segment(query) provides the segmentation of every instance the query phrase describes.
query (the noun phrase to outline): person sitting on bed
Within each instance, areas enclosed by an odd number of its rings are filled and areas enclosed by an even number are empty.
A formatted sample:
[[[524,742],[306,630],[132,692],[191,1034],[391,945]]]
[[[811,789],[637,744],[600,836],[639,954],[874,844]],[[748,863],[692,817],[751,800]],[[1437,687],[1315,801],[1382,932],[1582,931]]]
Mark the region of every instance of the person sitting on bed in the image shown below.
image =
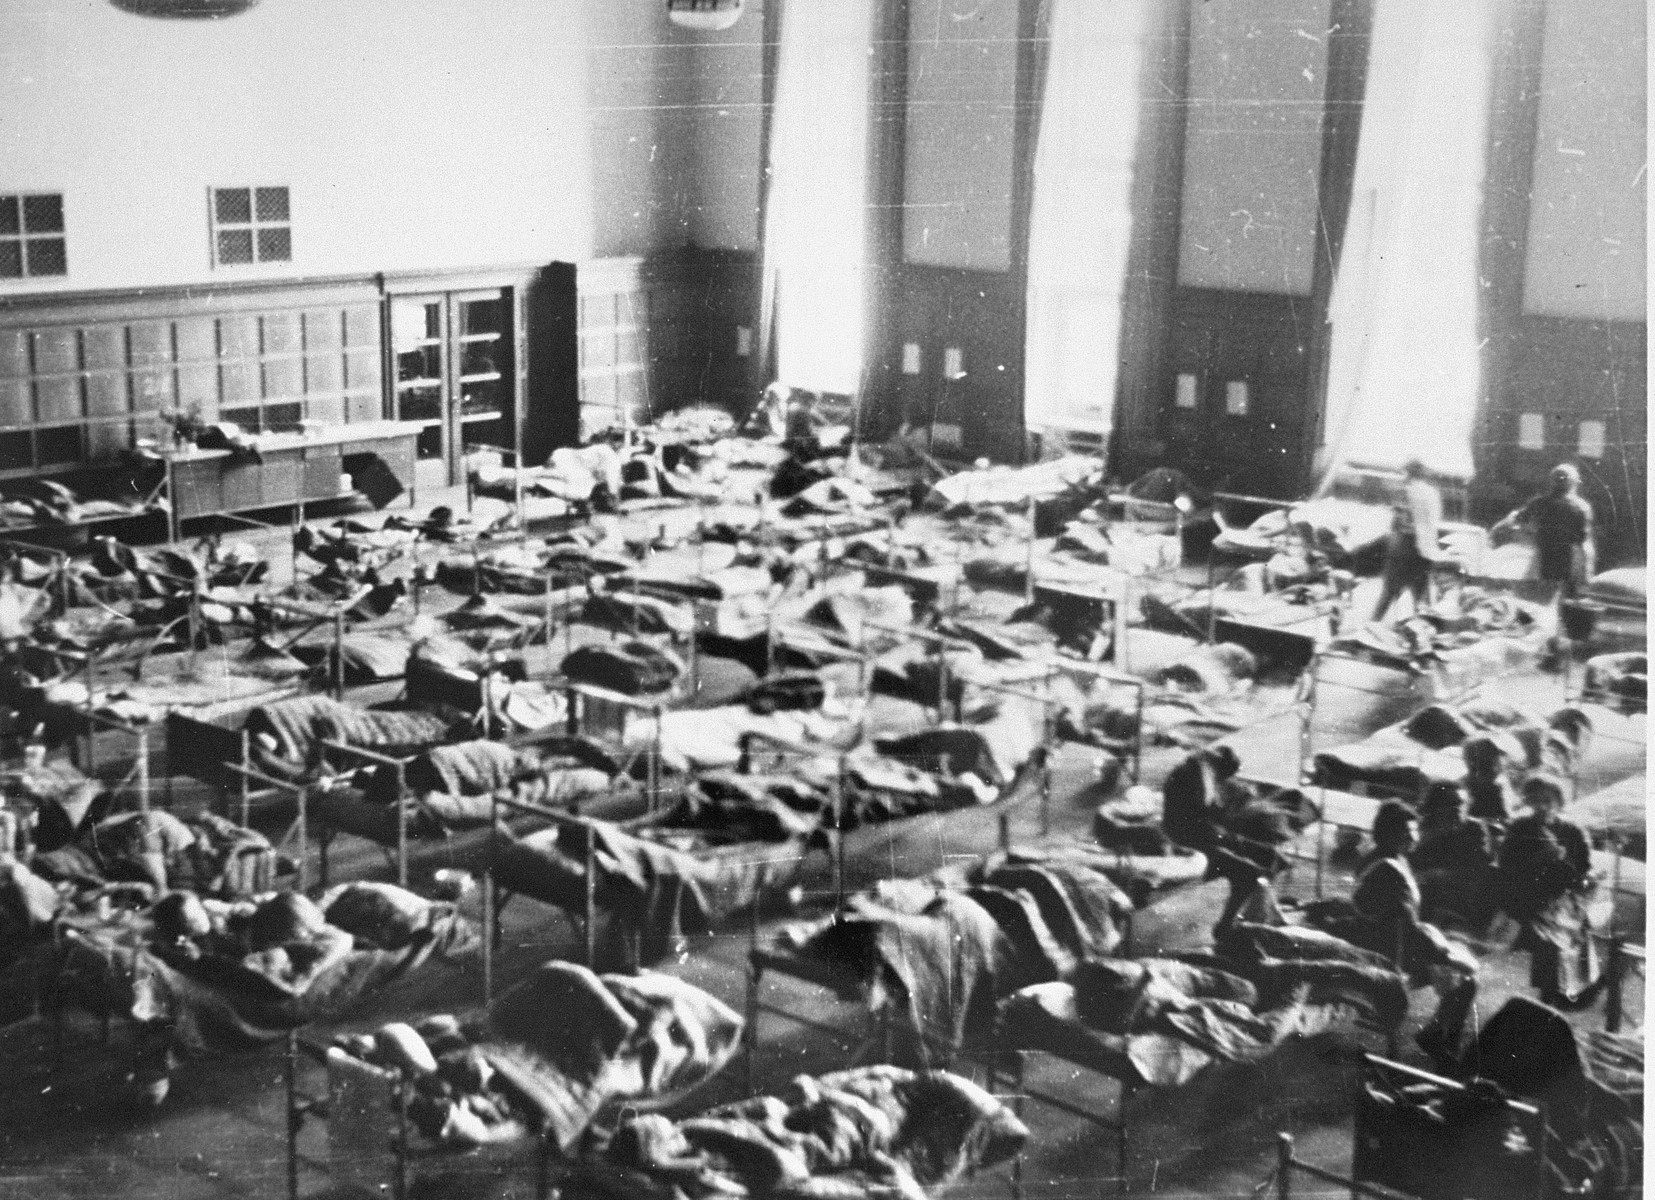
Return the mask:
[[[1361,868],[1351,902],[1357,919],[1345,931],[1330,930],[1357,944],[1390,957],[1404,973],[1417,979],[1435,968],[1446,968],[1454,973],[1475,973],[1476,963],[1465,950],[1448,940],[1437,927],[1420,920],[1421,890],[1407,857],[1419,840],[1415,813],[1400,801],[1387,801],[1376,814],[1371,833],[1376,846]]]
[[[1556,1008],[1579,1008],[1593,1001],[1605,977],[1598,972],[1594,940],[1587,913],[1586,896],[1592,888],[1590,848],[1584,831],[1561,816],[1565,795],[1562,781],[1548,774],[1535,774],[1524,782],[1522,796],[1530,811],[1510,824],[1503,840],[1497,866],[1497,882],[1503,910],[1523,927],[1514,945],[1531,953],[1531,982],[1542,1002]]]
[[[1462,746],[1462,755],[1466,770],[1464,790],[1469,802],[1468,816],[1503,827],[1519,807],[1519,799],[1505,773],[1505,755],[1496,739],[1484,734],[1466,739]]]
[[[1445,920],[1475,928],[1484,928],[1495,907],[1492,889],[1495,845],[1493,833],[1487,823],[1467,815],[1465,797],[1456,785],[1439,782],[1428,787],[1423,800],[1419,843],[1407,856],[1420,884],[1422,914],[1434,920]]]
[[[1226,817],[1239,807],[1245,807],[1246,797],[1233,781],[1241,766],[1234,750],[1224,745],[1197,750],[1172,770],[1163,787],[1162,831],[1173,843],[1202,852],[1208,859],[1208,877],[1227,879],[1231,889],[1216,928],[1225,928],[1234,920],[1250,895],[1282,866],[1273,846],[1235,835],[1226,826]]]

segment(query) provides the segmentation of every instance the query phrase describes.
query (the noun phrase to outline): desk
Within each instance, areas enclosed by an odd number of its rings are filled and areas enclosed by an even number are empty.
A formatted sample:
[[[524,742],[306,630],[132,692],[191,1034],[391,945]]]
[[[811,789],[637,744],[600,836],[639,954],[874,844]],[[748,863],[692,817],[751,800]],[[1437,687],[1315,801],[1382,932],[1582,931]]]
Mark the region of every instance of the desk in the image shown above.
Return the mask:
[[[421,427],[412,423],[381,421],[355,423],[310,433],[263,434],[257,441],[259,458],[233,454],[230,450],[189,448],[166,455],[171,539],[180,540],[183,520],[269,508],[290,507],[341,496],[340,481],[358,455],[377,454],[413,498],[415,446]]]

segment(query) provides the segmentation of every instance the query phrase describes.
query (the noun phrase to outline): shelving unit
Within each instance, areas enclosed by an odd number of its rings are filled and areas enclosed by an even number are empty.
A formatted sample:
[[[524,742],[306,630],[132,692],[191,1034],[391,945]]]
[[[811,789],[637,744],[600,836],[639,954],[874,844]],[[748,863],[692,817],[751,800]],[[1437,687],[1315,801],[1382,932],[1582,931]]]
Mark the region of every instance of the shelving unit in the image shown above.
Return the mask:
[[[521,287],[504,286],[431,289],[388,295],[386,310],[392,418],[419,425],[416,472],[423,487],[439,487],[463,481],[467,451],[480,445],[513,450],[519,394],[518,366],[525,357],[518,343],[523,323],[520,307]]]

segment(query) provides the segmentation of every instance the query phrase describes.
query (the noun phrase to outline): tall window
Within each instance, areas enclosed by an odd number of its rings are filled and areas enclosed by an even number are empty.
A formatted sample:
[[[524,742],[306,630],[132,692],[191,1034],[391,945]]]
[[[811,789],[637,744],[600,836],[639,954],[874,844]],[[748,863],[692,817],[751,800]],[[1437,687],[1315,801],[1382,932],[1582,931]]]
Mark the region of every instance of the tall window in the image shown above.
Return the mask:
[[[1111,424],[1118,369],[1122,301],[1131,231],[1131,182],[1139,112],[1139,83],[1151,0],[1057,0],[1051,15],[1049,56],[1035,158],[1029,247],[1025,411],[1028,425],[1106,431]]]
[[[1325,490],[1342,462],[1394,468],[1413,456],[1446,473],[1469,477],[1472,465],[1470,438],[1480,388],[1478,260],[1493,48],[1493,0],[1377,0],[1351,206],[1330,308],[1332,326],[1326,419],[1319,463]]]
[[[0,194],[0,279],[61,276],[67,274],[66,244],[64,232],[63,198],[61,194]]]
[[[292,251],[289,191],[288,187],[212,188],[211,199],[214,265],[231,265],[291,261]]]
[[[786,0],[781,13],[778,73],[770,145],[771,182],[766,217],[766,289],[773,289],[778,376],[783,383],[811,390],[847,394],[858,392],[862,360],[864,305],[864,237],[868,182],[867,145],[873,0]]]

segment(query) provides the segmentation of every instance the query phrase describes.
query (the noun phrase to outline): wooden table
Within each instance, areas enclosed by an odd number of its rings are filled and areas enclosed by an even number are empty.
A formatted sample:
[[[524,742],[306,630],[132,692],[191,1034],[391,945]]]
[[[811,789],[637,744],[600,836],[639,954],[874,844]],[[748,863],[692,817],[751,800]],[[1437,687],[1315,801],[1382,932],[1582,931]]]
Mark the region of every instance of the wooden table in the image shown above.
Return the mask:
[[[344,425],[313,432],[262,435],[257,441],[258,458],[222,449],[189,448],[166,455],[171,539],[180,540],[182,521],[207,516],[293,506],[340,497],[342,478],[357,455],[377,455],[404,486],[413,502],[416,443],[421,427],[416,423],[377,421]]]

